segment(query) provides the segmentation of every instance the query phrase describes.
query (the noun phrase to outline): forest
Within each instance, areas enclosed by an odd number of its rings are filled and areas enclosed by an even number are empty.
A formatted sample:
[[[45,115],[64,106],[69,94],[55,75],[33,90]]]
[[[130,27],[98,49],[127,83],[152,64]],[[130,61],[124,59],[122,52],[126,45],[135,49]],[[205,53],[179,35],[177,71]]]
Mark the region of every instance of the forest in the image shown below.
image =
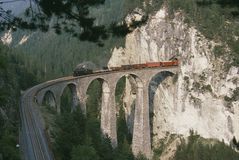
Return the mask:
[[[16,147],[17,144],[19,144],[19,137],[20,117],[19,113],[20,97],[21,91],[25,90],[31,86],[35,85],[38,83],[34,75],[28,72],[24,65],[24,61],[14,52],[10,48],[3,46],[5,45],[0,44],[0,160],[20,160],[20,155],[19,148]]]

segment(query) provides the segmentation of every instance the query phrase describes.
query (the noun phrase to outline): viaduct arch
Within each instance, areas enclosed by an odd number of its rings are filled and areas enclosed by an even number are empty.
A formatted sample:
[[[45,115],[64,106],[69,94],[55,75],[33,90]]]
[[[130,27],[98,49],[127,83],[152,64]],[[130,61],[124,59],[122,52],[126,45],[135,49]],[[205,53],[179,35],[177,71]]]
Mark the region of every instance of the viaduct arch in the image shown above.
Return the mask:
[[[167,78],[175,76],[175,73],[168,71],[163,71],[159,72],[154,75],[151,75],[153,76],[149,78],[151,79],[149,82],[148,89],[149,95],[148,93],[149,99],[149,104],[150,120],[150,126],[151,138],[150,136],[151,140],[151,145],[152,147],[153,139],[153,126],[154,114],[153,114],[155,110],[154,108],[155,104],[154,103],[156,91],[157,89]],[[177,78],[176,76],[175,79]]]
[[[53,92],[49,90],[45,92],[42,102],[43,105],[48,105],[48,106],[56,108],[56,99]]]

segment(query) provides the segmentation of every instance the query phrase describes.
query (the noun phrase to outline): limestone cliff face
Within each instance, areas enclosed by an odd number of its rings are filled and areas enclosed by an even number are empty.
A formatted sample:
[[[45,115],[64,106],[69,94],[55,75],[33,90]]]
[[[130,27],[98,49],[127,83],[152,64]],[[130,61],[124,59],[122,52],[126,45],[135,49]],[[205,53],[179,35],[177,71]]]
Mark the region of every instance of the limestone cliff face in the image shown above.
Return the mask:
[[[153,112],[152,121],[152,132],[154,144],[157,144],[158,140],[164,138],[168,133],[181,134],[186,136],[189,135],[189,130],[192,129],[205,138],[216,138],[229,144],[234,135],[239,140],[239,99],[229,102],[224,100],[225,96],[231,97],[234,91],[239,85],[239,68],[232,67],[226,72],[224,65],[228,60],[216,58],[213,53],[213,49],[216,44],[212,41],[208,40],[194,28],[184,23],[183,15],[180,13],[176,13],[173,19],[168,18],[167,11],[164,7],[154,15],[151,15],[146,25],[136,29],[126,37],[125,48],[115,48],[109,61],[108,66],[118,66],[124,64],[142,63],[150,61],[165,61],[170,59],[171,57],[176,56],[180,59],[180,72],[174,77],[168,77],[158,86],[152,85],[150,91],[157,93],[153,95],[150,108]],[[126,93],[124,98],[126,110],[129,118],[134,96],[131,92],[127,83]]]

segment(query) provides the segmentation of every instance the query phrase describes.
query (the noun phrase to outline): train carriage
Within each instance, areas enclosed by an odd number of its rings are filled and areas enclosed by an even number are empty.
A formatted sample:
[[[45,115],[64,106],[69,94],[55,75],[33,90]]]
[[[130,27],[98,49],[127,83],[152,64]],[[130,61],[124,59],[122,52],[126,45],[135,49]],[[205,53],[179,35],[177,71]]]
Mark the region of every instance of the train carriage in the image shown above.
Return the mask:
[[[151,68],[156,67],[160,67],[162,62],[147,62],[146,65],[146,67]]]
[[[140,69],[148,67],[146,65],[146,64],[133,64],[131,65],[133,69]]]

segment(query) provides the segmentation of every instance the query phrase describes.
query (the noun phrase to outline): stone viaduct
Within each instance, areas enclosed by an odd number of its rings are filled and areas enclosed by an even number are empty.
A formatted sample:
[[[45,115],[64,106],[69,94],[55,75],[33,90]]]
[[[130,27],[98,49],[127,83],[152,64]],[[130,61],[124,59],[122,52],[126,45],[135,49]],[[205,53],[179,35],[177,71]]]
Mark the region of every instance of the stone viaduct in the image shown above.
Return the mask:
[[[86,104],[87,95],[86,93],[88,88],[92,81],[97,80],[95,79],[102,81],[102,92],[101,115],[101,129],[103,133],[108,135],[111,139],[113,146],[117,146],[117,140],[116,111],[115,92],[117,83],[119,79],[127,75],[131,75],[134,79],[136,83],[136,90],[135,111],[133,129],[132,150],[135,156],[139,153],[144,153],[147,157],[151,157],[151,142],[150,133],[149,110],[149,85],[153,77],[163,72],[168,72],[172,75],[178,73],[178,67],[163,67],[159,68],[152,68],[136,69],[119,71],[115,71],[99,73],[87,75],[76,77],[68,77],[46,82],[36,93],[35,97],[34,97],[37,104],[42,105],[44,96],[50,92],[53,95],[58,113],[60,113],[60,109],[61,97],[65,88],[68,87],[71,89],[73,100],[73,106],[72,110],[74,110],[74,106],[79,105],[84,113],[88,112]]]

